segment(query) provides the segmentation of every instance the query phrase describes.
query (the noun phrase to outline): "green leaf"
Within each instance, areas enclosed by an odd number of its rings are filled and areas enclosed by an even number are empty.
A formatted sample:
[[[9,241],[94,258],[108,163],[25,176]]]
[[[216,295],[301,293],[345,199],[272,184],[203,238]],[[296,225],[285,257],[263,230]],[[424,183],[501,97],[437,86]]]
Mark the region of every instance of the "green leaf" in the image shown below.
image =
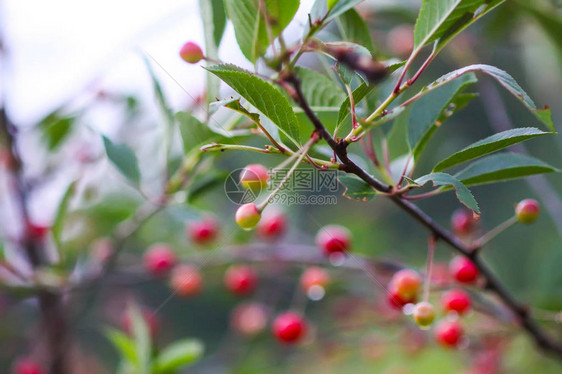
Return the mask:
[[[488,75],[493,78],[526,106],[550,131],[554,131],[554,125],[551,118],[551,112],[549,108],[541,109],[537,109],[536,105],[528,95],[515,80],[513,77],[506,72],[496,67],[482,64],[477,64],[473,65],[467,66],[444,75],[428,86],[428,91],[439,87],[463,76],[463,75],[477,71]]]
[[[376,192],[372,187],[362,180],[358,178],[346,175],[338,177],[339,182],[345,187],[345,192],[342,194],[349,199],[354,200],[366,202],[374,198],[376,194]]]
[[[367,124],[368,123],[363,123],[362,125],[365,133],[366,132],[367,132],[374,128],[382,125],[388,122],[393,120],[402,115],[402,113],[406,111],[406,107],[399,106],[395,108],[394,108],[383,116],[378,118],[374,121]]]
[[[414,50],[418,50],[422,47],[434,41],[437,41],[436,51],[439,51],[449,41],[455,36],[475,21],[505,1],[506,0],[423,0],[419,15],[414,30]]]
[[[201,173],[194,177],[193,182],[189,186],[187,190],[186,203],[192,204],[201,196],[210,191],[214,188],[220,185],[223,185],[228,176],[226,173],[218,172],[215,171],[211,172]]]
[[[151,78],[153,86],[155,97],[160,108],[166,119],[168,126],[168,131],[173,125],[173,113],[168,104],[167,99],[164,94],[162,87],[157,77],[147,56],[143,55],[143,59]]]
[[[254,122],[259,122],[259,118],[260,118],[259,114],[250,112],[243,107],[240,102],[240,99],[227,99],[217,102],[216,101],[216,105],[220,105],[242,114],[247,117]]]
[[[148,323],[139,307],[133,303],[129,303],[127,312],[131,322],[131,329],[136,351],[140,373],[145,374],[150,374],[152,357],[152,342]]]
[[[391,60],[382,61],[380,62],[384,64],[385,65],[387,73],[390,74],[397,70],[405,65],[407,61],[405,60],[399,61],[401,60],[395,59],[389,59]]]
[[[157,370],[161,372],[168,372],[176,370],[187,365],[195,363],[196,361],[200,359],[204,352],[204,346],[200,341],[193,339],[185,339],[173,343],[164,349],[157,357],[154,365]]]
[[[341,0],[327,0],[327,9],[329,10],[333,9],[334,6],[338,4],[337,3]]]
[[[203,23],[205,46],[205,53],[207,57],[214,60],[218,60],[218,50],[226,25],[226,15],[225,6],[223,0],[199,0],[199,5],[201,17]],[[216,77],[210,74],[206,74],[206,100],[207,104],[211,103],[219,94],[220,80]]]
[[[352,94],[356,107],[359,102],[365,98],[368,93],[372,91],[375,86],[362,83],[353,92]],[[337,122],[338,127],[350,114],[350,101],[348,96],[340,106],[339,114]]]
[[[221,136],[210,129],[208,126],[201,122],[191,114],[187,112],[178,112],[176,115],[176,119],[179,124],[179,128],[183,143],[184,154],[187,154],[194,149],[199,148],[200,145],[208,143],[211,141],[220,141]]]
[[[363,0],[340,0],[336,2],[330,0],[330,7],[327,0],[316,0],[313,5],[310,12],[310,19],[313,24],[317,24],[322,21],[318,29],[320,29],[327,25],[331,21],[347,11],[352,8]],[[308,28],[306,28],[304,33],[308,33]]]
[[[325,75],[313,70],[300,67],[296,67],[296,73],[302,83],[302,87],[303,93],[310,106],[327,107],[338,107],[346,97],[340,86],[335,82]]]
[[[76,181],[72,181],[67,188],[59,204],[55,218],[52,228],[53,238],[58,249],[61,250],[61,239],[62,233],[64,226],[64,220],[66,216],[68,211],[68,207],[71,199],[74,195],[76,186]]]
[[[112,328],[108,328],[105,332],[106,337],[110,340],[118,351],[122,359],[123,359],[129,363],[133,366],[138,366],[138,358],[136,349],[135,342],[126,335],[120,331]]]
[[[415,160],[421,154],[427,142],[440,123],[438,121],[455,97],[458,94],[467,86],[476,82],[476,77],[472,74],[463,76],[461,80],[454,80],[447,84],[434,89],[423,91],[423,96],[409,105],[408,126],[408,143],[414,154]]]
[[[47,144],[48,150],[52,151],[58,148],[70,134],[73,126],[76,120],[76,116],[64,116],[55,111],[43,119],[38,126],[42,133],[42,137]]]
[[[461,203],[470,209],[479,214],[480,213],[478,205],[471,192],[459,179],[448,174],[444,173],[432,173],[421,177],[415,180],[415,184],[416,183],[422,186],[431,181],[434,186],[451,186],[455,188],[457,197]]]
[[[210,105],[215,106],[223,106],[243,115],[249,119],[256,124],[259,128],[263,128],[277,143],[282,143],[277,126],[266,117],[265,116],[261,117],[256,113],[252,113],[242,106],[239,99],[224,99],[226,100],[217,101]],[[221,140],[215,140],[216,143]],[[262,135],[266,136],[265,134]]]
[[[233,65],[228,64],[224,65],[216,65],[208,68],[209,71],[216,75],[235,90],[239,94],[274,123],[288,136],[297,142],[300,140],[297,119],[288,100],[279,90],[269,83]]]
[[[115,144],[108,137],[103,136],[103,140],[106,153],[109,159],[126,178],[136,186],[140,185],[140,173],[137,159],[135,154],[129,146],[125,144]]]
[[[225,5],[223,0],[200,0],[199,5],[205,34],[206,45],[207,47],[207,40],[212,41],[214,45],[215,49],[220,45],[226,26],[226,14]],[[209,56],[208,48],[206,48],[206,55]]]
[[[228,16],[234,27],[237,42],[244,55],[249,61],[254,62],[264,54],[270,42],[263,13],[259,6],[260,0],[224,0]],[[277,37],[290,22],[293,18],[299,6],[300,0],[285,0],[281,2],[277,0],[265,0],[267,13],[272,22],[270,26],[272,37]]]
[[[359,44],[366,48],[372,53],[376,50],[372,39],[370,33],[368,26],[358,12],[353,7],[337,18],[337,25],[343,40]]]
[[[455,175],[456,178],[460,180],[466,185],[473,185],[489,183],[524,177],[537,174],[557,172],[558,170],[542,161],[532,157],[524,155],[512,153],[500,153],[494,155],[488,156],[476,161]]]
[[[517,128],[498,133],[474,143],[460,151],[450,156],[436,165],[433,170],[435,172],[440,171],[458,164],[486,155],[505,148],[511,145],[522,142],[529,139],[540,136],[550,134],[535,128]]]

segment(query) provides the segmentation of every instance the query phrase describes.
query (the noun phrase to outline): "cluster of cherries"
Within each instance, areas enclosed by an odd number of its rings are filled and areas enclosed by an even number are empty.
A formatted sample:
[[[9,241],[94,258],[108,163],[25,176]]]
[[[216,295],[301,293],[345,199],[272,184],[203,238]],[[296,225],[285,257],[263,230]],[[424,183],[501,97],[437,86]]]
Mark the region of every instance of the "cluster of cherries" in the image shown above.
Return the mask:
[[[436,316],[435,310],[432,304],[426,301],[417,302],[418,294],[422,286],[421,276],[415,271],[411,269],[403,269],[394,274],[388,286],[387,295],[389,304],[395,308],[401,310],[409,304],[413,305],[412,314],[415,321],[421,328],[428,328],[433,322]],[[441,307],[447,317],[438,323],[435,329],[435,339],[444,346],[453,347],[458,345],[463,336],[463,329],[457,317],[464,315],[470,311],[472,302],[469,294],[461,289],[453,289],[444,293],[441,300]],[[456,281],[465,284],[474,283],[478,278],[479,272],[477,268],[470,260],[463,257],[455,257],[450,264],[449,270]]]
[[[388,286],[387,296],[389,304],[393,307],[401,310],[409,304],[414,305],[412,311],[413,318],[420,327],[427,328],[432,324],[436,316],[434,306],[427,301],[417,302],[418,294],[422,285],[421,277],[416,271],[409,269],[403,269],[394,274]],[[441,344],[447,347],[457,347],[463,339],[464,330],[458,318],[470,311],[472,302],[469,294],[461,289],[451,289],[443,294],[441,300],[441,307],[446,317],[438,323],[434,331],[436,340]],[[464,256],[456,256],[450,261],[448,269],[451,276],[458,283],[468,285],[476,283],[479,277],[479,269],[471,260]],[[472,213],[466,210],[459,210],[454,213],[451,220],[452,231],[461,238],[467,238],[477,232],[478,220]],[[529,224],[536,220],[540,211],[538,201],[531,199],[524,199],[515,206],[515,216],[520,223]]]
[[[179,264],[173,249],[168,244],[158,243],[148,248],[143,258],[145,269],[155,276],[169,275],[169,284],[177,295],[185,297],[195,296],[203,290],[203,278],[195,265]],[[426,301],[416,302],[422,285],[421,275],[411,269],[403,269],[394,274],[388,286],[387,294],[389,305],[402,311],[408,305],[414,305],[412,311],[413,318],[420,327],[427,328],[433,323],[436,314],[433,305]],[[472,302],[469,294],[461,289],[452,289],[442,294],[441,307],[447,316],[437,324],[434,331],[436,340],[444,346],[455,347],[463,340],[464,330],[458,318],[470,311]],[[253,202],[239,207],[235,216],[237,224],[244,230],[256,228],[259,236],[267,240],[277,240],[287,231],[287,219],[281,211],[270,210],[261,216],[265,206],[260,209]],[[268,322],[267,308],[258,302],[247,302],[235,308],[231,317],[231,326],[242,335],[254,335],[264,330]],[[278,341],[289,344],[300,342],[307,334],[310,327],[300,312],[286,310],[275,317],[272,324],[272,332]],[[320,229],[316,236],[316,243],[326,257],[342,256],[351,249],[351,233],[344,227],[337,225],[328,225]],[[230,266],[224,274],[225,288],[237,296],[247,296],[255,290],[258,284],[258,274],[250,265],[236,264]],[[325,287],[330,283],[330,277],[324,268],[313,266],[307,268],[300,277],[301,290],[313,300],[323,297]],[[219,235],[219,227],[216,221],[209,217],[187,225],[187,236],[195,245],[208,246],[214,243]],[[458,283],[467,285],[475,283],[480,275],[476,265],[464,256],[457,256],[449,263],[449,272]],[[269,175],[264,165],[250,164],[240,174],[240,183],[246,188],[255,190],[263,188],[267,183]],[[471,237],[477,230],[478,221],[469,211],[454,212],[451,223],[453,232],[461,238]],[[538,202],[527,198],[516,205],[515,212],[518,222],[529,224],[537,219],[539,212]],[[15,374],[41,374],[45,371],[32,358],[22,358],[15,362],[11,371]],[[156,333],[159,323],[154,314],[146,310],[142,310],[152,334]],[[125,314],[122,322],[124,330],[130,332],[131,325]]]
[[[199,294],[203,288],[203,278],[196,266],[179,263],[172,247],[164,243],[157,243],[148,248],[144,255],[143,260],[146,271],[155,276],[169,275],[169,285],[177,296],[190,297]],[[232,326],[243,335],[254,335],[264,329],[267,321],[266,307],[258,303],[252,302],[239,305],[232,313]],[[293,311],[287,311],[280,314],[272,321],[272,333],[281,343],[295,343],[301,341],[308,330],[308,324],[300,313]],[[241,264],[233,264],[224,273],[224,284],[227,290],[237,296],[243,297],[252,294],[258,284],[258,275],[252,266]],[[326,256],[345,253],[350,249],[351,243],[350,232],[342,226],[331,225],[320,228],[315,242]],[[300,282],[301,290],[312,299],[319,299],[323,297],[326,287],[330,282],[330,276],[323,268],[316,266],[306,268],[301,277]],[[273,209],[264,214],[255,225],[259,236],[270,241],[280,238],[287,231],[287,219],[281,211]],[[219,231],[216,221],[208,218],[187,225],[187,235],[191,241],[200,246],[210,245],[218,239]],[[247,176],[264,175],[261,171],[268,172],[262,165],[249,165],[248,169],[253,172],[240,174],[245,188],[256,188],[254,179],[248,180]],[[145,318],[153,330],[156,323],[148,312]],[[128,329],[126,321],[123,328]]]

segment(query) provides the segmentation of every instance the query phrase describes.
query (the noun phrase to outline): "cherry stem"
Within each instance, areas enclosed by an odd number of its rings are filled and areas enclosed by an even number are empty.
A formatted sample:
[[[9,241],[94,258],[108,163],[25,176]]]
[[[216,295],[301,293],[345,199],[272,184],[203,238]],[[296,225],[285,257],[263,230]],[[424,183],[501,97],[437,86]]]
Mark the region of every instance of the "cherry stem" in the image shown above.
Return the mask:
[[[275,189],[268,197],[265,201],[258,205],[258,211],[262,212],[289,180],[296,169],[305,157],[310,149],[319,139],[317,132],[315,131],[307,142],[295,155],[299,155],[293,165],[284,178]]]
[[[497,226],[485,234],[474,242],[474,247],[480,249],[504,231],[510,227],[514,224],[518,222],[517,218],[515,215],[510,218]]]
[[[424,284],[424,288],[423,301],[427,303],[429,299],[430,287],[431,279],[432,267],[434,256],[436,240],[437,240],[435,236],[430,236],[428,242],[428,254],[426,271],[426,275]]]

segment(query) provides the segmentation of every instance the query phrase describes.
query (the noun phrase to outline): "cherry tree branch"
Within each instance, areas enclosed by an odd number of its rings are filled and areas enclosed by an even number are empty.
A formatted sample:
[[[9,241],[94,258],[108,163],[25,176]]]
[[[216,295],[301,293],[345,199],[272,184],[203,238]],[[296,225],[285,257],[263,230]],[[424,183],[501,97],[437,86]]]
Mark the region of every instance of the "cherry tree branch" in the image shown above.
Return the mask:
[[[33,234],[30,228],[31,222],[28,207],[28,197],[29,193],[26,181],[23,174],[23,165],[17,148],[16,139],[17,129],[11,122],[4,107],[0,104],[0,136],[7,151],[8,161],[14,181],[14,195],[17,205],[18,212],[22,227],[22,233],[19,241],[26,254],[30,267],[34,270],[46,264],[44,243],[42,239]],[[66,311],[60,293],[43,289],[38,292],[38,298],[42,324],[46,338],[45,347],[49,353],[50,363],[50,373],[63,374],[68,373],[67,359],[66,354],[69,338],[66,317]]]
[[[528,307],[518,302],[515,298],[493,273],[483,260],[476,248],[466,245],[450,232],[441,226],[417,206],[400,195],[390,194],[388,196],[392,201],[423,226],[428,229],[435,239],[441,240],[461,254],[469,258],[479,270],[486,283],[485,288],[496,295],[512,312],[518,319],[521,326],[533,339],[538,347],[562,360],[562,342],[557,342],[542,329],[532,318]],[[334,151],[342,163],[340,170],[357,176],[376,190],[382,192],[388,193],[392,190],[391,186],[386,185],[379,181],[348,158],[346,149],[348,144],[344,142],[336,142],[310,107],[301,89],[299,79],[291,74],[287,80],[295,88],[296,102],[304,111],[322,137]]]

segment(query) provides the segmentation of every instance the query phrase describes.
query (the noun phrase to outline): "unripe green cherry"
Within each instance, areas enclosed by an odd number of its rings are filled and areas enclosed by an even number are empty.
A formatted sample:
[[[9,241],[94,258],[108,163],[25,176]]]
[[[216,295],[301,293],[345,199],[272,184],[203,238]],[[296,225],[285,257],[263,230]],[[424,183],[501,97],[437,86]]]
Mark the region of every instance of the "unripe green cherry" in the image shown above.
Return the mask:
[[[204,56],[203,52],[200,47],[196,43],[192,42],[186,42],[180,50],[180,57],[185,61],[192,64],[199,62]]]
[[[530,224],[534,222],[538,217],[540,211],[539,204],[536,200],[532,199],[525,199],[518,203],[515,208],[516,216],[518,221],[524,224]]]
[[[259,222],[261,217],[261,213],[255,204],[250,203],[240,206],[236,212],[235,217],[236,222],[242,229],[246,230],[250,230],[254,228]]]
[[[413,317],[416,323],[421,327],[426,327],[430,326],[433,322],[435,318],[435,310],[432,304],[426,301],[418,303],[414,306],[413,313]]]

